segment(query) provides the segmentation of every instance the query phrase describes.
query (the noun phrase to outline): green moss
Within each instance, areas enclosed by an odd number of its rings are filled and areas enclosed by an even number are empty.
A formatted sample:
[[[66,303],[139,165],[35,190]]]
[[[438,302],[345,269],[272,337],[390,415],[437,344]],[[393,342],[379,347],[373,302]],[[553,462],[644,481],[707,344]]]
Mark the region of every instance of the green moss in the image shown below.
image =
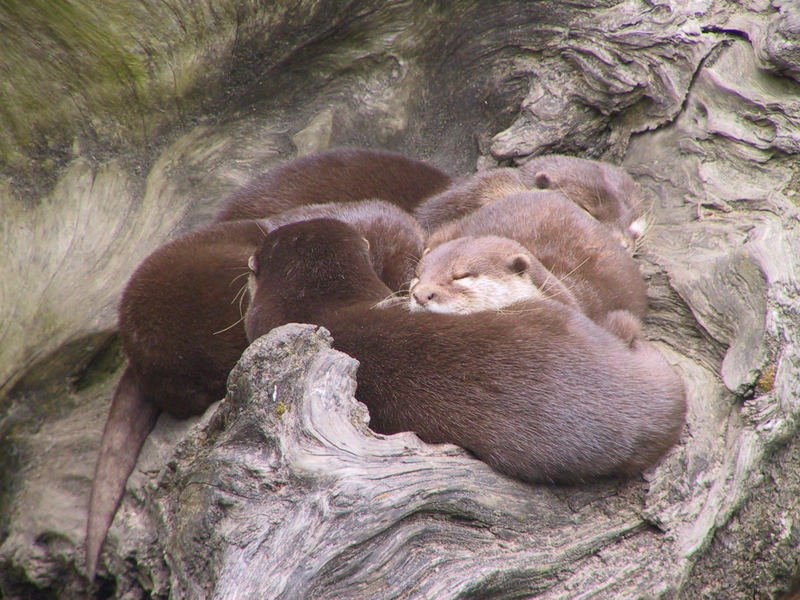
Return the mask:
[[[763,369],[756,381],[756,389],[759,395],[765,394],[771,391],[774,387],[776,372],[776,368],[775,364],[770,364]]]
[[[286,412],[287,412],[288,408],[282,401],[279,401],[276,405],[275,409],[275,413],[278,418],[281,419]]]
[[[0,67],[4,73],[0,90],[0,115],[7,130],[21,148],[34,145],[53,148],[72,132],[70,127],[60,128],[57,124],[76,120],[76,111],[94,104],[114,104],[109,94],[122,90],[124,96],[143,93],[146,77],[146,69],[129,33],[124,33],[124,24],[139,22],[134,11],[135,3],[120,3],[110,6],[106,3],[70,2],[63,0],[0,1],[0,19],[5,25],[0,41]],[[5,135],[0,145],[5,155],[16,145]]]
[[[0,157],[0,165],[13,166],[18,151],[31,156],[70,147],[75,136],[80,135],[97,140],[146,139],[159,124],[168,123],[176,114],[176,82],[181,80],[184,95],[198,87],[199,78],[208,76],[208,70],[203,68],[203,53],[209,49],[208,39],[235,23],[235,12],[222,10],[212,14],[204,2],[193,3],[189,6],[172,6],[170,2],[147,2],[72,0],[0,0]]]

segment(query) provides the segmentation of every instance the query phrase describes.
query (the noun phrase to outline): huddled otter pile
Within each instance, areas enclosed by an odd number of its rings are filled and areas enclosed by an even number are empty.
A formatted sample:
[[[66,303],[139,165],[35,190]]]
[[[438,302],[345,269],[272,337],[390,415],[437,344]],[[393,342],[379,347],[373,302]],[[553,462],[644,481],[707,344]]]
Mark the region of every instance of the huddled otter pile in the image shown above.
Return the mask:
[[[657,349],[641,337],[641,320],[647,308],[646,285],[630,252],[644,229],[639,188],[622,169],[594,161],[561,156],[539,157],[519,168],[498,168],[455,180],[427,164],[388,152],[357,149],[338,149],[296,159],[253,180],[227,198],[213,224],[169,242],[152,253],[133,274],[120,301],[120,334],[128,364],[113,398],[98,457],[87,528],[86,555],[89,574],[94,575],[100,549],[140,449],[161,410],[178,417],[201,413],[224,394],[225,378],[248,342],[287,322],[310,322],[330,329],[335,347],[359,359],[356,396],[369,407],[371,428],[383,434],[414,430],[424,441],[457,443],[502,473],[530,482],[578,482],[601,476],[638,474],[676,444],[685,421],[685,395],[682,381]]]

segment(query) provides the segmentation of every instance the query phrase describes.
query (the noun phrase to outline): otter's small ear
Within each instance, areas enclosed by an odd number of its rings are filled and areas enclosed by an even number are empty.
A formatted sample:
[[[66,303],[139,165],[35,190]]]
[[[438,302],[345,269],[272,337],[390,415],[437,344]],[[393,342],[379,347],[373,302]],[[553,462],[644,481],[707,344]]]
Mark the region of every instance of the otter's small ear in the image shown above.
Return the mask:
[[[546,172],[537,172],[534,177],[534,186],[539,189],[548,189],[552,187],[552,182],[550,178]]]
[[[255,256],[256,255],[251,255],[248,260],[248,267],[250,271],[253,275],[258,275],[258,267],[257,260]]]
[[[362,239],[366,246],[367,251],[371,250],[370,249],[370,243],[368,239],[364,237],[360,238]]]
[[[512,274],[521,275],[527,274],[530,268],[531,264],[530,258],[524,254],[515,254],[508,257],[506,261],[506,267]]]

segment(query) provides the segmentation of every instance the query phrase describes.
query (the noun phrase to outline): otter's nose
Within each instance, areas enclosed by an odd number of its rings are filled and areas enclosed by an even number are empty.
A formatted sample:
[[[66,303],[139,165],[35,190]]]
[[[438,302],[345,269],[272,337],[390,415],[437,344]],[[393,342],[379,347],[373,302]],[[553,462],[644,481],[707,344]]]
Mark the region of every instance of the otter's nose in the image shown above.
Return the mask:
[[[432,286],[417,284],[411,291],[414,298],[419,305],[424,305],[431,301],[436,299],[437,295]]]

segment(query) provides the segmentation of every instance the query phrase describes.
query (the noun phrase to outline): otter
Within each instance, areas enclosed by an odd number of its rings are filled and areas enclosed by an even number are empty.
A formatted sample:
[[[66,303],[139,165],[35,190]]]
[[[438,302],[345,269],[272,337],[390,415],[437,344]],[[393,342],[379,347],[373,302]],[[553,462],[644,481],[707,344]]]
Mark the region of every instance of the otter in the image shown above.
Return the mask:
[[[367,247],[360,235],[346,224],[328,219],[314,219],[281,227],[268,234],[250,261],[253,297],[244,322],[250,342],[280,324],[303,321],[325,327],[333,334],[333,347],[358,359],[356,397],[369,408],[371,429],[386,434],[412,430],[428,443],[457,443],[501,473],[529,482],[578,482],[602,476],[636,474],[657,460],[680,438],[686,407],[683,382],[655,347],[643,341],[634,350],[569,306],[549,299],[529,300],[519,313],[485,312],[466,315],[415,313],[396,306],[374,308],[389,291],[372,270]]]
[[[227,223],[185,235],[157,249],[137,268],[124,289],[119,309],[119,328],[123,349],[128,362],[113,396],[99,449],[90,500],[86,539],[86,562],[90,580],[94,575],[101,547],[141,448],[162,409],[178,418],[202,413],[210,404],[223,396],[227,374],[248,344],[241,321],[247,298],[241,295],[247,290],[243,280],[249,255],[265,235],[255,221]]]
[[[604,162],[562,155],[547,155],[534,158],[519,167],[520,180],[530,189],[546,189],[559,191],[613,231],[616,238],[623,246],[632,250],[636,242],[643,234],[646,226],[641,188],[624,169]]]
[[[355,148],[338,148],[300,157],[272,169],[238,188],[224,200],[215,222],[271,217],[298,206],[323,202],[340,202],[370,199],[380,199],[393,203],[409,213],[423,200],[442,191],[451,184],[450,176],[431,165],[389,151]]]
[[[633,340],[638,329],[630,319],[642,319],[647,309],[647,288],[637,264],[623,248],[615,242],[605,227],[558,192],[548,191],[531,191],[512,195],[492,203],[459,220],[441,227],[430,235],[427,242],[429,248],[418,264],[409,299],[411,309],[441,312],[472,312],[493,306],[495,310],[524,298],[519,295],[528,289],[532,296],[538,295],[535,290],[571,306],[576,306],[595,322],[608,325],[612,331],[620,332],[623,338]],[[531,254],[527,261],[534,267],[519,265],[509,271],[505,263],[516,261],[520,253],[519,247],[495,237],[485,236],[497,236],[515,241]],[[532,282],[528,288],[520,287],[519,277]],[[615,313],[625,310],[629,315]]]
[[[566,286],[520,243],[505,237],[488,235],[459,237],[446,242],[425,254],[415,269],[415,278],[411,280],[410,309],[414,311],[428,310],[432,312],[466,314],[487,310],[499,310],[520,301],[542,297],[553,298],[578,309],[578,302]]]
[[[370,256],[377,275],[393,292],[406,291],[420,257],[424,249],[424,233],[414,218],[409,213],[383,200],[363,200],[354,202],[314,204],[302,206],[259,221],[264,231],[270,231],[282,225],[314,218],[332,218],[347,223],[357,230],[370,243]]]
[[[561,155],[545,155],[533,159],[517,168],[497,168],[489,169],[458,179],[442,192],[423,201],[413,212],[425,231],[429,232],[450,221],[463,217],[492,202],[514,193],[537,189],[546,189],[558,191],[610,228],[615,238],[626,248],[633,252],[637,240],[643,235],[646,225],[641,188],[624,169],[604,162]]]
[[[128,281],[119,305],[119,331],[128,364],[113,396],[98,455],[87,522],[86,558],[89,575],[94,577],[100,550],[141,447],[162,410],[179,419],[202,413],[210,404],[224,396],[227,376],[247,344],[242,317],[249,301],[246,277],[248,260],[266,234],[279,225],[318,216],[333,217],[349,223],[370,245],[371,266],[394,291],[406,286],[423,246],[420,228],[410,214],[384,201],[370,201],[302,206],[267,220],[235,221],[214,224],[165,244],[145,259]]]
[[[423,201],[412,213],[426,232],[431,232],[450,221],[463,217],[488,204],[514,193],[527,191],[528,187],[524,183],[517,169],[509,168],[498,168],[485,170],[459,179],[442,192]]]

